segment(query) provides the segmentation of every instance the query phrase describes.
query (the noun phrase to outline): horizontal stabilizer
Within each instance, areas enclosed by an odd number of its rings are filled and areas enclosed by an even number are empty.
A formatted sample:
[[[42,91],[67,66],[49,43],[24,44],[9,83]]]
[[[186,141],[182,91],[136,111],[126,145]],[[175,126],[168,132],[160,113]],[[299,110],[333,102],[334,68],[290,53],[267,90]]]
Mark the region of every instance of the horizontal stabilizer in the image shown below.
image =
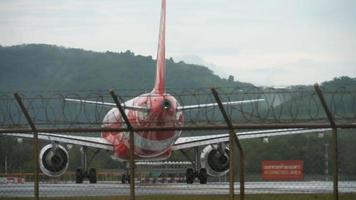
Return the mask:
[[[77,99],[73,99],[67,98],[64,100],[68,101],[82,103],[98,105],[103,106],[112,107],[116,107],[116,104],[114,103],[105,102],[93,101],[83,100]],[[138,106],[128,106],[124,104],[121,104],[121,106],[125,109],[132,110],[143,111],[147,111],[147,108]]]
[[[218,106],[218,103],[211,103],[207,104],[202,104],[192,105],[184,106],[180,106],[176,109],[184,111],[185,110],[189,110],[205,108],[213,107]],[[263,99],[254,99],[250,100],[234,101],[226,102],[222,102],[223,105],[237,105],[247,103],[260,102],[265,100]]]

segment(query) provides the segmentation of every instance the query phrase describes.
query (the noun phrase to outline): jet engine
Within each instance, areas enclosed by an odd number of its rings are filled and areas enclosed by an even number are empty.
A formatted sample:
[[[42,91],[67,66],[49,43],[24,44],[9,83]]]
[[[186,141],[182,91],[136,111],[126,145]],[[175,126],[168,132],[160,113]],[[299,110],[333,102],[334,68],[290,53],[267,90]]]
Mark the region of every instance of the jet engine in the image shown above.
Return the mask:
[[[222,176],[226,174],[229,170],[229,149],[226,147],[221,146],[223,145],[207,145],[202,151],[200,156],[201,166],[202,168],[206,168],[207,172],[210,176]]]
[[[69,162],[69,158],[68,151],[62,146],[58,144],[48,144],[41,149],[40,154],[40,168],[43,173],[49,176],[53,177],[57,177],[62,175],[67,170]]]

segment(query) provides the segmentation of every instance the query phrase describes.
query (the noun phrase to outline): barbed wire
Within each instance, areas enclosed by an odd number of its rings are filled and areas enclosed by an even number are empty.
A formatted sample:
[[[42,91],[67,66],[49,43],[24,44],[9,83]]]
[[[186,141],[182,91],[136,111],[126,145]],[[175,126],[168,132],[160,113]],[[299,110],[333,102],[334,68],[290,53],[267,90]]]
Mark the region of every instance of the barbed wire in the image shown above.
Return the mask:
[[[258,99],[263,99],[263,101],[252,102],[234,105],[226,105],[225,108],[232,122],[237,123],[287,123],[310,122],[328,122],[325,113],[315,92],[312,88],[284,88],[280,89],[268,88],[251,88],[247,89],[237,88],[218,88],[220,97],[223,102],[240,101]],[[67,91],[42,92],[26,92],[20,94],[36,126],[43,127],[59,127],[63,128],[72,127],[100,127],[104,125],[103,120],[105,116],[114,106],[106,106],[95,104],[89,104],[82,101],[105,102],[114,102],[107,91],[81,91],[73,92]],[[342,88],[323,89],[323,93],[328,105],[337,122],[356,122],[356,90],[340,87]],[[0,127],[27,127],[27,123],[12,93],[6,93],[0,93]],[[210,103],[216,103],[210,89],[206,88],[193,89],[168,90],[169,94],[176,98],[177,102],[182,106],[199,105]],[[184,121],[185,125],[207,124],[211,125],[224,123],[223,119],[217,106],[213,107],[200,107],[199,109],[187,110],[184,111]],[[149,90],[121,90],[115,92],[119,95],[119,99],[123,102],[136,97],[140,94],[149,92]],[[76,102],[66,101],[66,99],[77,99],[83,102]],[[142,121],[132,121],[133,125],[142,124]],[[136,115],[142,115],[141,111],[132,111]],[[149,123],[160,123],[158,119]],[[172,123],[177,119],[172,118]],[[172,126],[178,125],[168,123]]]

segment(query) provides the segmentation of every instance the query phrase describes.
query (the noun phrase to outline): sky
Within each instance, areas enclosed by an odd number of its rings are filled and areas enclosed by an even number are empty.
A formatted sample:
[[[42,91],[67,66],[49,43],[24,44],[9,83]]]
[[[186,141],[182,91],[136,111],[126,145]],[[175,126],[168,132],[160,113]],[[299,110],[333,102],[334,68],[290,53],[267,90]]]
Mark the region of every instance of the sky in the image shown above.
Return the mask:
[[[300,84],[311,84],[328,80],[341,76],[356,77],[356,0],[266,0],[167,0],[167,17],[166,58],[172,57],[176,62],[183,60],[187,63],[202,64],[213,70],[215,74],[225,78],[232,74],[236,80],[252,83],[259,86],[282,86]],[[0,45],[5,46],[32,43],[43,43],[103,52],[108,51],[119,52],[130,50],[137,54],[156,57],[160,12],[160,0],[63,0],[59,1],[47,0],[0,0]]]

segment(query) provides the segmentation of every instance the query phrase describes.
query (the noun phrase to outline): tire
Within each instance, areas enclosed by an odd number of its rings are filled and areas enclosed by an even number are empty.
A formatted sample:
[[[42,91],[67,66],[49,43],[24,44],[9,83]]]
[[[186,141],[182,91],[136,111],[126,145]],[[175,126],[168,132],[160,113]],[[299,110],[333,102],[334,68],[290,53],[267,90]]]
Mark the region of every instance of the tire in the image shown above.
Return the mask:
[[[95,168],[91,168],[88,173],[88,178],[90,183],[97,183],[96,169]]]
[[[125,174],[124,173],[121,177],[121,182],[122,184],[126,184],[126,181],[127,179]]]
[[[200,182],[200,184],[206,184],[207,182],[207,172],[206,168],[201,168],[199,171],[198,178]]]
[[[77,168],[76,171],[75,175],[76,177],[76,183],[79,184],[83,183],[84,174],[82,169],[81,168]]]
[[[127,180],[127,183],[130,184],[130,175],[128,175],[126,176]]]
[[[186,171],[186,183],[188,184],[192,184],[194,182],[195,176],[194,172],[192,168],[188,168]]]

